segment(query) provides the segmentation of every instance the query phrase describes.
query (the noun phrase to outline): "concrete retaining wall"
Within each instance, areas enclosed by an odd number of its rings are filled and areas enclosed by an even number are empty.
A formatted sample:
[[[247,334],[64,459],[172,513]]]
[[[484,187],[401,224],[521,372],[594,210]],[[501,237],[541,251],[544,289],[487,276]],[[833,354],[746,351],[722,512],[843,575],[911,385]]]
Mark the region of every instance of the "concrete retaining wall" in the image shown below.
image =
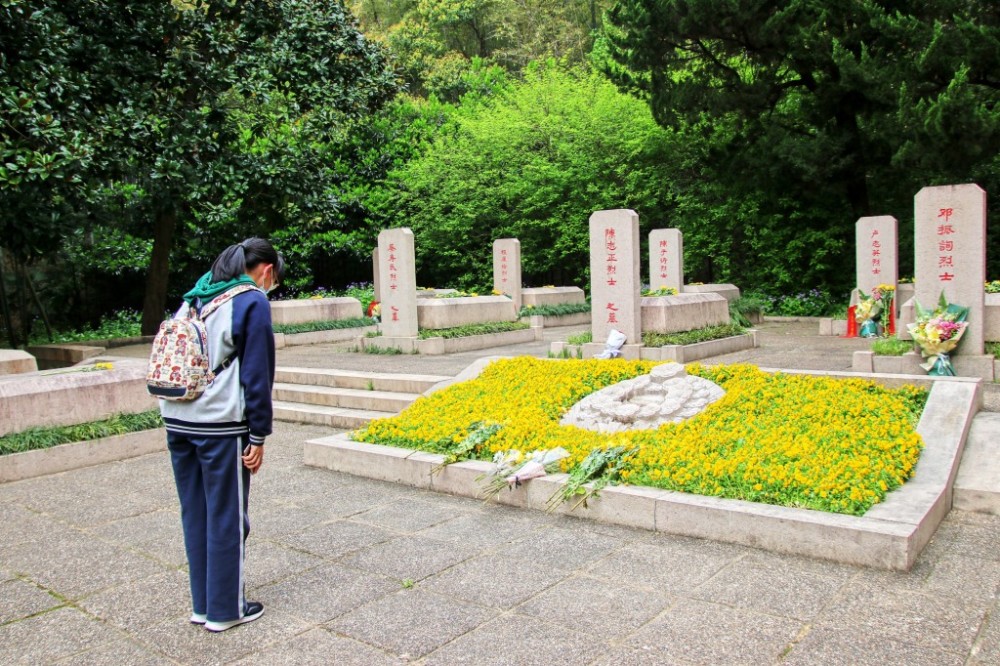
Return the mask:
[[[27,351],[35,357],[39,370],[62,368],[73,366],[105,353],[106,347],[89,343],[87,344],[56,344],[29,346]]]
[[[532,315],[528,317],[521,317],[520,321],[528,323],[534,327],[543,327],[547,328],[565,326],[590,325],[591,321],[591,312],[581,312],[573,314],[549,316]]]
[[[724,297],[714,293],[686,293],[673,296],[645,297],[641,298],[641,328],[642,332],[670,333],[688,331],[729,323],[728,301]]]
[[[0,375],[11,375],[37,371],[38,369],[35,357],[25,351],[13,349],[0,349]]]
[[[166,450],[166,431],[160,428],[82,442],[69,443],[49,448],[0,456],[0,483],[14,481],[122,460],[147,454]]]
[[[586,303],[585,291],[577,287],[542,287],[540,288],[530,288],[522,289],[522,306],[529,306],[556,305],[570,303]]]
[[[505,296],[479,296],[435,299],[427,298],[417,300],[418,328],[425,330],[433,330],[457,327],[472,324],[498,322],[512,322],[517,320],[517,312],[513,301]]]
[[[877,355],[869,351],[855,351],[852,358],[852,368],[855,372],[868,373],[882,373],[926,376],[926,372],[920,365],[925,362],[921,355],[916,352],[909,352],[900,356]],[[998,377],[996,359],[991,356],[965,356],[959,355],[950,357],[957,376],[979,378],[992,382]]]
[[[277,349],[294,346],[331,343],[356,339],[359,335],[363,335],[369,332],[377,331],[377,325],[370,326],[336,329],[290,334],[274,333],[275,345]]]
[[[339,320],[359,318],[363,315],[361,304],[359,300],[351,297],[332,297],[330,298],[289,300],[283,301],[272,301],[271,306],[272,323],[277,324],[297,324],[306,322]]]
[[[704,284],[700,285],[684,285],[680,294],[690,294],[713,293],[721,295],[728,301],[733,301],[739,298],[741,294],[739,288],[731,284]]]
[[[686,345],[668,345],[660,347],[642,347],[640,356],[643,360],[662,361],[674,361],[680,363],[686,363],[757,347],[757,331],[752,331],[744,335],[736,336]]]
[[[146,362],[136,359],[116,359],[111,370],[90,371],[44,372],[0,377],[0,435],[24,430],[28,428],[79,424],[107,418],[117,413],[135,413],[155,408],[158,402],[146,392]]]

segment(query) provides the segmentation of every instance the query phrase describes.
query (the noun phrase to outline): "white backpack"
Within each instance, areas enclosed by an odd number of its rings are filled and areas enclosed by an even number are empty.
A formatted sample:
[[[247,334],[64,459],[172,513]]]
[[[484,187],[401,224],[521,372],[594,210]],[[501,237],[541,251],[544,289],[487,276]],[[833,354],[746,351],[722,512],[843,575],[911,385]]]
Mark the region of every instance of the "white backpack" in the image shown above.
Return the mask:
[[[257,288],[247,284],[241,284],[229,290],[212,300],[200,310],[192,305],[185,316],[177,317],[163,321],[154,339],[147,370],[147,390],[153,396],[167,400],[190,401],[199,397],[212,382],[216,376],[228,367],[236,358],[235,352],[214,369],[209,368],[208,340],[205,319],[223,305],[237,295]]]

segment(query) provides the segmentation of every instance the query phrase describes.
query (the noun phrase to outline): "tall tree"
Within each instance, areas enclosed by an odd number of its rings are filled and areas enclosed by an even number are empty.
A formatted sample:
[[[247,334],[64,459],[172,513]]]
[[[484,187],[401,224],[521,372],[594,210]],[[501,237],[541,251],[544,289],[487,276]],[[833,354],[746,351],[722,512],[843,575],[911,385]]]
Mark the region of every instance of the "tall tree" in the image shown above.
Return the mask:
[[[725,185],[730,197],[754,202],[761,223],[783,223],[799,231],[824,237],[831,251],[848,242],[850,225],[861,215],[908,211],[912,195],[921,185],[984,178],[987,186],[998,182],[994,156],[1000,146],[1000,31],[997,3],[963,0],[845,1],[828,3],[800,0],[778,3],[765,0],[618,0],[607,15],[611,60],[605,68],[622,86],[645,97],[660,125],[724,136],[706,155],[710,178]],[[744,244],[741,252],[752,255],[754,247]],[[747,236],[759,230],[743,228]],[[829,274],[839,268],[831,262]]]

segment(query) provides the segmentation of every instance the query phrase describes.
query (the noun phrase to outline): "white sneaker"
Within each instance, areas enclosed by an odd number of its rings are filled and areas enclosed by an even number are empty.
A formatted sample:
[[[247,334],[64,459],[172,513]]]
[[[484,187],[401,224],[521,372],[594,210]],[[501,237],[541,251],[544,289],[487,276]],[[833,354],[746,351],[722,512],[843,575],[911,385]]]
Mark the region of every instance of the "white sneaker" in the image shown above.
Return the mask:
[[[205,614],[192,613],[190,620],[190,624],[202,625],[206,624],[207,620],[207,615]]]
[[[246,609],[244,615],[240,618],[228,621],[219,622],[211,621],[206,621],[204,625],[208,631],[217,632],[224,631],[235,626],[253,621],[260,617],[263,613],[264,609],[263,605],[259,602],[247,602]]]

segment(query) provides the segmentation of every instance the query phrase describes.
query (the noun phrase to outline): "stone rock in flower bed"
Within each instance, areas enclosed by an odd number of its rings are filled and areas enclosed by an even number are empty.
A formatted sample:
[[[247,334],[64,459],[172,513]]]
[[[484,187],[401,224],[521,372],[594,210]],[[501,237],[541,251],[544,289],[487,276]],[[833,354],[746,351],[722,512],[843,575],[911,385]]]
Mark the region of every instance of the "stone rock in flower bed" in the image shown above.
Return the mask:
[[[704,410],[707,406],[723,397],[725,391],[715,383],[700,377],[688,375],[683,365],[676,363],[667,363],[653,368],[649,374],[615,384],[589,395],[574,405],[560,421],[560,425],[573,425],[590,430],[605,432],[617,432],[636,429],[654,429],[667,422],[679,422],[692,417]]]

